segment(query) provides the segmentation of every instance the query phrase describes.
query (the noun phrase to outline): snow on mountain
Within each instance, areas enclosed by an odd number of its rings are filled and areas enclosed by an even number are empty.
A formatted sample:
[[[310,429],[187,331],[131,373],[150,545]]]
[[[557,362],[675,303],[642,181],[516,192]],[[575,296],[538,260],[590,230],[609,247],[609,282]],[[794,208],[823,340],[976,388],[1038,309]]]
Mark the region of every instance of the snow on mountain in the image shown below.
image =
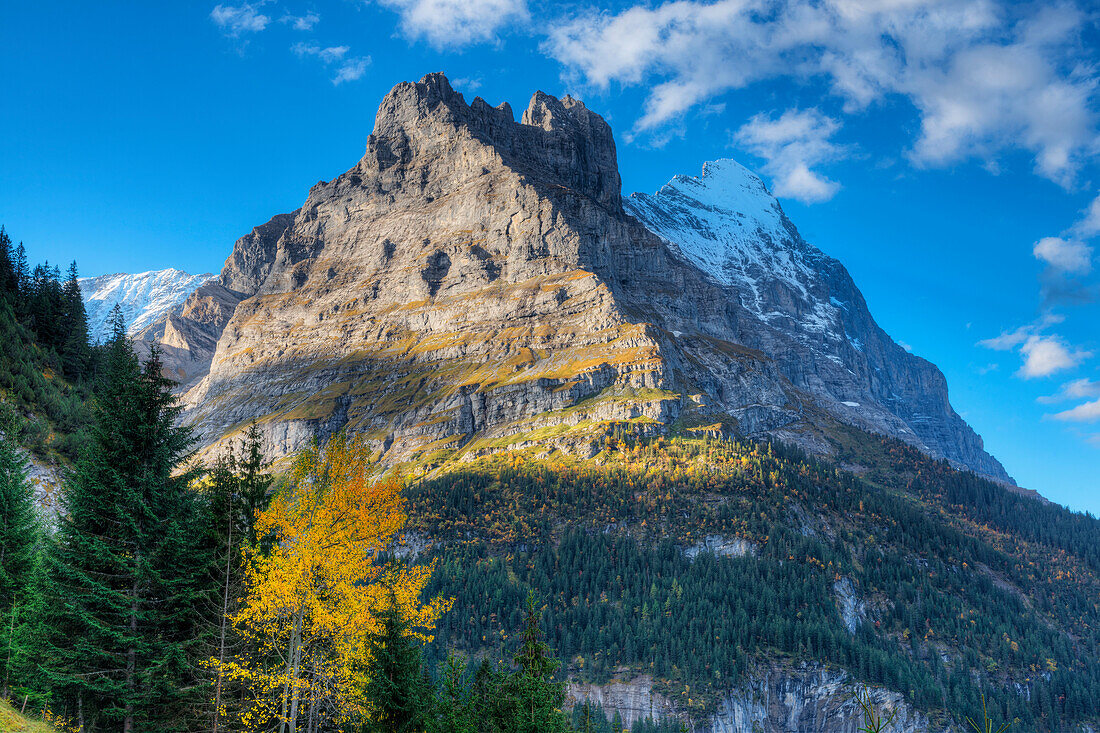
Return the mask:
[[[211,274],[192,275],[172,268],[162,270],[131,274],[120,273],[80,279],[79,283],[87,312],[89,332],[93,341],[105,341],[110,335],[110,313],[116,304],[120,306],[128,333],[133,334],[138,332],[183,303],[196,288],[215,277]]]
[[[811,394],[838,418],[876,432],[917,440],[921,448],[1003,481],[1011,481],[1001,465],[985,452],[980,438],[950,407],[945,379],[935,366],[903,350],[874,322],[861,293],[841,263],[804,241],[760,177],[731,159],[706,163],[701,176],[676,176],[655,194],[636,193],[623,200],[625,210],[668,243],[669,249],[721,287],[748,318],[740,319],[739,342],[770,356],[793,385]]]
[[[756,316],[782,328],[782,322],[797,319],[799,330],[809,330],[829,338],[837,338],[840,310],[845,305],[838,300],[814,298],[810,287],[819,280],[824,254],[803,241],[759,176],[730,158],[705,163],[701,177],[678,175],[653,195],[636,193],[623,202],[628,211],[667,241],[688,260],[722,284],[736,288],[743,306]],[[773,298],[776,285],[788,293],[786,298]]]

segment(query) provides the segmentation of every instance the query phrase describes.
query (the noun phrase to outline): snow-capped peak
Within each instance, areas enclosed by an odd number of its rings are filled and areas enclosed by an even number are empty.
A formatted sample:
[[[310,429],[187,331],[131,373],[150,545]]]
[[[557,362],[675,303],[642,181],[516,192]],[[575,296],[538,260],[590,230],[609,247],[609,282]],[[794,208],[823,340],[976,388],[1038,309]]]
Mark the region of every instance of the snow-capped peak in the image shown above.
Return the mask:
[[[723,284],[738,287],[744,307],[766,319],[772,310],[760,289],[777,280],[801,298],[807,298],[809,285],[819,277],[816,261],[822,254],[805,244],[759,176],[733,160],[723,159],[705,163],[701,177],[678,175],[653,195],[635,193],[623,203],[628,211],[654,232],[672,244],[686,259]],[[829,319],[828,307],[815,317]]]
[[[176,307],[180,306],[195,289],[215,276],[211,274],[194,275],[172,268],[133,274],[120,273],[80,279],[79,282],[88,317],[89,333],[93,341],[104,341],[110,336],[109,315],[116,304],[120,306],[128,333],[133,334],[142,330]]]

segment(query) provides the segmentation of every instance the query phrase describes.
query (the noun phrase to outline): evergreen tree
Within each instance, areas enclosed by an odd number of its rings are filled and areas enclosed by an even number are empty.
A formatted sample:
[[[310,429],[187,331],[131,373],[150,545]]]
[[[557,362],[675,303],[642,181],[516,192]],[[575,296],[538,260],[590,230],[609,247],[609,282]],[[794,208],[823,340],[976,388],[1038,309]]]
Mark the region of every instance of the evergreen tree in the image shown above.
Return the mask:
[[[125,337],[121,314],[115,313],[104,385],[97,397],[90,442],[65,488],[63,516],[43,571],[39,658],[41,684],[48,688],[60,712],[86,731],[120,729],[124,731],[185,729],[191,727],[185,716],[189,696],[197,692],[194,661],[204,645],[199,609],[210,605],[211,552],[204,542],[207,514],[188,486],[191,474],[172,475],[191,443],[188,431],[175,425],[179,411],[155,350],[143,369]]]
[[[30,277],[27,257],[25,247],[21,241],[15,250],[13,261],[15,276],[15,292],[24,296],[29,288],[29,281]]]
[[[551,655],[549,646],[543,641],[539,615],[533,593],[527,597],[524,628],[521,638],[521,644],[513,659],[518,668],[511,676],[509,685],[514,706],[511,730],[517,733],[551,733],[568,730],[568,721],[561,709],[565,700],[565,682],[555,682],[553,677],[560,663]]]
[[[218,660],[213,699],[213,733],[217,733],[225,727],[226,722],[235,718],[233,706],[241,697],[242,689],[239,680],[226,679],[223,671],[225,662],[241,651],[245,641],[229,621],[237,612],[245,592],[244,582],[246,559],[252,552],[258,552],[255,525],[258,514],[267,508],[273,476],[264,473],[266,466],[259,429],[254,425],[248,429],[242,449],[242,460],[232,450],[215,462],[208,476],[207,493],[213,544],[215,548],[218,592],[218,602],[213,612],[216,648],[210,656]]]
[[[442,688],[437,700],[434,730],[438,733],[477,733],[485,729],[474,710],[472,690],[465,684],[464,677],[466,665],[459,657],[452,654],[447,657],[442,670]]]
[[[433,703],[433,691],[430,683],[425,677],[422,663],[420,644],[402,610],[396,601],[396,595],[391,593],[388,604],[378,612],[379,630],[368,635],[369,662],[364,697],[369,709],[371,721],[364,728],[372,733],[419,733],[428,729]]]
[[[90,355],[88,343],[88,326],[86,312],[79,286],[76,261],[70,264],[67,278],[62,289],[62,309],[64,316],[64,339],[61,345],[61,354],[62,366],[67,377],[78,380],[84,376]]]
[[[18,638],[15,632],[21,622],[20,617],[27,604],[28,585],[31,577],[39,534],[32,487],[27,477],[27,463],[11,437],[12,427],[5,427],[0,437],[0,652],[4,659],[3,694],[6,698],[12,682],[13,660],[17,655]]]
[[[238,483],[240,528],[243,541],[251,547],[256,547],[259,542],[255,529],[255,521],[258,515],[267,508],[270,500],[270,492],[274,477],[266,472],[267,465],[264,457],[262,436],[257,423],[252,423],[248,428],[242,450],[242,457],[238,463],[239,477]]]
[[[0,291],[5,297],[12,298],[18,295],[18,279],[16,271],[11,239],[2,225],[0,225]]]

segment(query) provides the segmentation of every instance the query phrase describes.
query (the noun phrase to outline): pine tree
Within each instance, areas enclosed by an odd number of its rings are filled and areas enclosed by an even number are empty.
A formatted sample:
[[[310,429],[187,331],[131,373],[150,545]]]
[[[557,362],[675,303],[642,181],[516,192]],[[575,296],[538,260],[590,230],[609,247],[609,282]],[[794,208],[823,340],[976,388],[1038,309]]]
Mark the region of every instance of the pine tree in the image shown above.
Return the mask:
[[[391,593],[388,603],[377,614],[380,629],[368,635],[369,664],[367,670],[367,683],[364,690],[364,699],[367,704],[371,721],[365,728],[373,733],[419,733],[428,729],[433,703],[433,689],[424,674],[419,640],[414,636],[404,612],[397,603],[396,594]]]
[[[256,537],[256,520],[269,503],[269,491],[274,477],[264,472],[266,466],[259,429],[254,425],[248,429],[239,460],[232,450],[215,462],[208,476],[207,490],[214,544],[216,548],[219,596],[215,612],[216,648],[211,657],[216,659],[213,704],[213,733],[218,733],[240,714],[233,705],[242,695],[240,682],[224,675],[225,663],[242,649],[245,642],[230,621],[240,609],[240,600],[245,596],[245,569],[247,557],[258,551]]]
[[[80,379],[84,375],[90,355],[88,343],[88,328],[86,312],[79,286],[76,261],[70,264],[67,278],[62,288],[63,329],[65,334],[60,356],[65,374],[71,379]]]
[[[179,412],[155,350],[143,369],[125,336],[121,315],[115,313],[104,386],[98,395],[89,445],[64,491],[64,511],[51,552],[47,554],[41,587],[40,682],[48,688],[61,712],[84,730],[121,729],[125,732],[149,729],[154,720],[158,731],[190,727],[183,714],[188,695],[196,693],[194,660],[202,638],[199,609],[210,604],[211,551],[204,543],[207,513],[187,487],[191,474],[172,475],[190,445],[189,432],[175,425]]]
[[[242,456],[238,464],[239,478],[238,482],[240,527],[243,540],[251,547],[256,547],[260,539],[257,535],[255,527],[258,515],[266,509],[270,501],[270,492],[274,477],[265,472],[267,467],[263,452],[262,436],[257,423],[252,423],[247,430],[242,450]]]
[[[511,696],[514,705],[511,729],[517,733],[551,733],[568,730],[567,719],[561,709],[565,700],[565,682],[555,682],[553,677],[560,663],[551,655],[550,647],[543,641],[538,609],[532,592],[527,599],[525,613],[525,623],[520,646],[513,659],[518,668],[510,677]]]
[[[479,719],[475,712],[473,691],[465,683],[464,678],[466,667],[465,661],[450,653],[444,663],[442,673],[442,688],[437,701],[434,730],[438,733],[477,733],[487,729],[484,719]]]
[[[21,622],[20,618],[27,605],[28,587],[32,573],[39,533],[32,486],[28,479],[27,462],[10,436],[13,430],[6,426],[0,436],[0,652],[4,659],[3,696],[7,697],[13,678],[13,660],[17,655],[19,641],[16,632]]]
[[[30,276],[28,262],[24,245],[21,241],[16,248],[13,258],[13,263],[15,275],[16,292],[21,295],[25,296],[28,289]]]
[[[18,279],[14,259],[15,253],[13,252],[11,239],[2,225],[0,225],[0,291],[5,297],[12,298],[18,295]]]

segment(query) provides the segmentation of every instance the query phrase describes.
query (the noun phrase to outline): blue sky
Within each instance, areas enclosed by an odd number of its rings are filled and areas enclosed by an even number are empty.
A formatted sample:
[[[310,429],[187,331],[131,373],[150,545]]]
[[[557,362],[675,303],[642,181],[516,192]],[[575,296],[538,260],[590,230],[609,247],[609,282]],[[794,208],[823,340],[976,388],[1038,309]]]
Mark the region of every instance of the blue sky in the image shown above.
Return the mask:
[[[1100,48],[1096,9],[1085,2],[1003,4],[987,0],[705,0],[575,3],[532,0],[275,0],[229,3],[19,3],[5,9],[0,38],[0,220],[36,261],[78,262],[84,275],[175,267],[193,272],[218,271],[235,239],[274,214],[298,208],[311,184],[349,169],[361,156],[380,98],[396,83],[442,69],[463,93],[522,109],[533,90],[574,94],[608,119],[616,133],[625,191],[653,191],[677,173],[697,174],[705,160],[731,156],[763,174],[806,239],[846,264],[886,332],[945,371],[954,404],[1021,484],[1077,509],[1100,513],[1100,267],[1095,255],[1100,225]]]

